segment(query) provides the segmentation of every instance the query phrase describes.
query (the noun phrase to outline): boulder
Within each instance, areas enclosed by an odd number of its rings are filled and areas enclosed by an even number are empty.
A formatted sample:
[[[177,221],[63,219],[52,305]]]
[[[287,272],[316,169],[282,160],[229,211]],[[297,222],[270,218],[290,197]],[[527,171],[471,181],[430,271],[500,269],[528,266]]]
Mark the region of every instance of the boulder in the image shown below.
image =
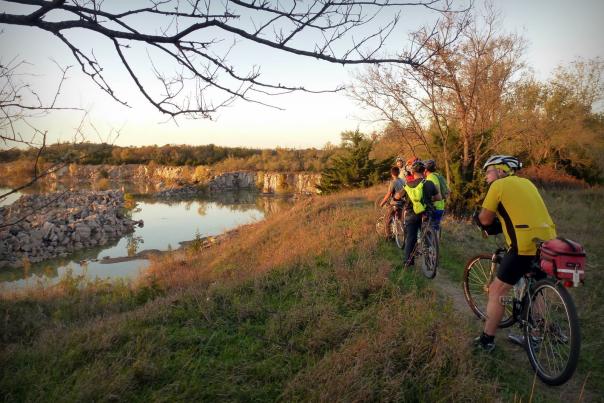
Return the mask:
[[[91,245],[104,244],[110,239],[131,231],[136,223],[123,215],[121,211],[124,201],[122,192],[116,191],[93,192],[89,191],[79,191],[66,194],[63,198],[57,199],[58,194],[25,195],[9,206],[0,208],[0,223],[10,222],[27,215],[27,219],[0,232],[0,261],[8,263],[3,266],[20,267],[25,259],[34,262],[60,256],[64,257],[67,253]]]

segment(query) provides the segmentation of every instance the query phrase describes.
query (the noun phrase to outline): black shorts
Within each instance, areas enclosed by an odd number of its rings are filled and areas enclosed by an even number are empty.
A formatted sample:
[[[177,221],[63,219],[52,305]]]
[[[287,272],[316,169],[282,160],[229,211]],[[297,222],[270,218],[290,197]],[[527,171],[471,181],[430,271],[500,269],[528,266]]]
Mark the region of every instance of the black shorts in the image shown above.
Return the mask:
[[[497,271],[497,278],[507,284],[512,285],[516,284],[524,274],[532,271],[533,263],[535,259],[535,256],[518,255],[516,251],[510,250],[503,256]],[[546,274],[539,269],[534,277],[537,279],[545,278]]]

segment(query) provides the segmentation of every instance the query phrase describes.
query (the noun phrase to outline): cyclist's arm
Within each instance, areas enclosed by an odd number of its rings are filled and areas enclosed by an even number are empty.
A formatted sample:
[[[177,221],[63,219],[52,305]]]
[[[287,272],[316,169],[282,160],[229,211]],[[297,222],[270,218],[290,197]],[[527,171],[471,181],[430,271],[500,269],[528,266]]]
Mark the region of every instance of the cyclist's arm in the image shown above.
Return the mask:
[[[382,200],[380,204],[380,207],[383,207],[392,195],[394,189],[393,188],[392,184],[390,184],[387,192]]]
[[[483,202],[481,210],[478,217],[479,222],[484,226],[492,225],[495,220],[496,216],[495,212],[497,209],[501,200],[502,189],[500,181],[494,181],[490,186],[486,196]]]
[[[433,182],[429,181],[426,181],[424,185],[425,196],[424,201],[425,202],[429,202],[428,204],[432,205],[432,202],[442,200],[442,198]]]
[[[443,198],[440,189],[440,184],[438,184],[431,179],[429,179],[430,182],[434,184],[434,186],[436,193],[432,198],[432,201],[439,201],[443,200]]]
[[[480,212],[478,218],[479,222],[484,226],[488,226],[492,224],[495,221],[496,215],[495,213],[483,207]]]

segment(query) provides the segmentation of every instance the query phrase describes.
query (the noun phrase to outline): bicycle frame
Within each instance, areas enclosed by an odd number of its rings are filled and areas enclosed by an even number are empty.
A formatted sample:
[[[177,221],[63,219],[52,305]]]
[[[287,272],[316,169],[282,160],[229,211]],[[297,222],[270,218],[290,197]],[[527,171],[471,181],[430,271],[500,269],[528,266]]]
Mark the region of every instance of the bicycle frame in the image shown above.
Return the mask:
[[[543,382],[550,385],[561,385],[573,376],[579,359],[581,339],[578,315],[572,297],[566,289],[568,285],[563,281],[549,276],[543,278],[534,275],[539,268],[538,257],[532,264],[531,270],[523,275],[518,283],[499,301],[505,308],[505,313],[497,326],[503,328],[517,324],[523,330],[524,346],[532,367]],[[463,285],[465,298],[472,311],[482,320],[486,320],[486,307],[488,303],[489,288],[496,275],[496,271],[506,249],[499,246],[492,254],[481,254],[470,258],[465,268]],[[540,246],[538,242],[537,247],[538,253]]]
[[[535,280],[532,275],[526,274],[513,287],[514,292],[512,297],[501,297],[500,303],[503,305],[512,305],[512,317],[514,318],[514,322],[523,326],[527,323],[523,318],[526,310],[532,306],[532,298],[530,298],[530,293],[535,283]],[[495,272],[497,265],[501,263],[501,260],[507,249],[499,247],[492,255],[490,269],[490,277],[489,286],[495,278],[496,273]],[[521,285],[522,289],[519,293],[517,287],[520,282],[524,283]]]

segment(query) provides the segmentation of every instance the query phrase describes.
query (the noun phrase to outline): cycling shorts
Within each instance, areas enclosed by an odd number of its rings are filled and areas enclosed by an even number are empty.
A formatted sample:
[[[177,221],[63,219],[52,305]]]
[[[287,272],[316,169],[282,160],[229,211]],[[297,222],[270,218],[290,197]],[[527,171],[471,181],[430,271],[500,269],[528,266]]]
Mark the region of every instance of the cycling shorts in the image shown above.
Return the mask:
[[[524,274],[532,271],[532,264],[535,259],[535,256],[525,255],[519,255],[515,250],[509,250],[503,257],[499,265],[497,272],[497,278],[507,284],[512,285],[516,284]],[[539,270],[534,277],[538,280],[546,277],[545,273]]]

